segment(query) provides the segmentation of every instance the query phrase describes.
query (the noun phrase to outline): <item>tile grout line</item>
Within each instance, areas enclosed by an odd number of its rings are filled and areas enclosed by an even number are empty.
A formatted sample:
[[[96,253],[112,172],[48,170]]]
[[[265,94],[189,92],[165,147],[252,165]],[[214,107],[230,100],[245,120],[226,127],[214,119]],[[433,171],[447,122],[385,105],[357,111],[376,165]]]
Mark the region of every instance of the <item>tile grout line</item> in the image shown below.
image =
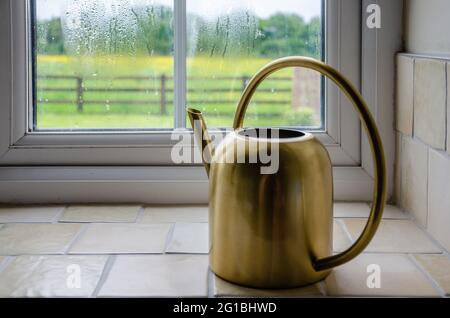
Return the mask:
[[[170,229],[168,233],[167,232],[166,241],[164,247],[164,249],[163,254],[167,254],[167,250],[174,236],[174,234],[176,223],[170,223]]]
[[[208,263],[207,281],[207,298],[216,298],[214,294],[214,275],[209,266],[209,264]]]
[[[439,253],[430,253],[433,254],[445,254],[450,253],[450,251],[448,251],[427,231],[426,227],[422,226],[415,218],[412,218],[411,220],[414,224],[414,225],[418,227],[433,244],[441,250],[441,252]]]
[[[413,97],[412,110],[412,125],[411,138],[414,138],[415,136],[415,117],[416,113],[415,96],[415,88],[416,80],[415,82],[416,68],[416,60],[417,59],[413,58],[413,75],[412,82],[413,94],[412,99]]]
[[[449,113],[448,115],[449,101],[449,79],[448,66],[450,65],[446,61],[445,66],[445,83],[446,89],[445,108],[445,133],[444,140],[445,138],[445,143],[444,147],[447,152],[449,152],[448,145],[449,142],[448,137],[449,133],[448,129],[449,125],[448,119]]]
[[[422,145],[423,146],[430,148],[430,149],[440,153],[446,154],[448,155],[445,150],[436,147],[429,144],[418,136],[410,136],[402,133],[403,139],[415,142]]]
[[[404,192],[407,188],[405,187],[404,182],[406,182],[406,178],[408,177],[406,160],[404,161],[403,159],[405,155],[406,145],[407,139],[408,137],[402,133],[401,138],[401,153],[400,162],[401,166],[400,177],[400,202],[397,204],[402,207],[400,208],[404,211],[406,211],[406,196]],[[412,212],[408,211],[408,215],[409,214],[412,219],[413,217]]]
[[[433,290],[437,292],[439,296],[419,296],[425,298],[446,298],[444,293],[441,292],[441,289],[437,283],[435,283],[433,279],[429,277],[427,272],[423,270],[420,265],[415,262],[413,255],[418,254],[422,254],[420,253],[398,252],[391,252],[393,253],[385,252],[364,252],[360,255],[369,254],[375,254],[394,255],[401,256],[405,257],[408,261],[412,263],[413,267],[417,269],[425,278],[425,280],[429,282],[432,286]],[[330,296],[328,297],[336,297],[340,298],[342,297],[346,298],[361,297],[366,298],[366,297],[370,298],[374,296],[367,295],[349,294],[350,295]],[[392,298],[403,297],[403,296],[382,295],[381,297]],[[423,253],[426,255],[437,255],[435,254],[429,254]],[[414,296],[405,296],[409,298]],[[324,282],[324,280],[320,282]]]
[[[68,254],[70,250],[79,238],[87,231],[91,224],[89,223],[87,224],[82,224],[81,228],[77,233],[70,241],[64,251],[63,254],[66,255]],[[78,223],[74,223],[72,224],[76,224]]]
[[[58,212],[55,216],[51,223],[52,224],[58,224],[60,219],[61,219],[68,207],[68,205],[64,205],[61,209],[62,210]]]
[[[341,227],[341,228],[345,234],[346,234],[348,239],[350,240],[350,244],[353,244],[353,239],[343,220],[344,219],[335,219],[336,223],[337,221]]]
[[[17,256],[5,256],[5,259],[1,262],[0,263],[0,273],[2,273],[14,260]]]
[[[445,247],[438,241],[428,232],[427,228],[420,224],[419,222],[409,211],[405,210],[406,211],[404,212],[411,216],[410,217],[409,221],[410,220],[420,231],[424,233],[427,238],[437,247],[440,249],[440,253],[428,253],[431,254],[446,254],[450,256],[450,251],[447,251]],[[428,209],[428,197],[427,199],[427,211]],[[428,196],[428,188],[427,190],[427,198]]]
[[[412,262],[414,267],[421,273],[425,276],[426,280],[430,282],[434,289],[438,292],[441,297],[445,297],[445,292],[426,269],[422,267],[422,265],[418,263],[414,256],[418,254],[411,254],[409,253],[405,256]]]
[[[396,167],[399,171],[398,172],[398,179],[399,177],[398,184],[398,198],[396,198],[396,206],[400,208],[403,212],[403,210],[401,206],[403,196],[402,195],[402,189],[403,169],[403,164],[402,160],[403,152],[403,134],[399,131],[400,136],[399,145],[396,147],[400,150],[398,150],[398,161]]]
[[[383,213],[382,221],[389,220],[411,220],[411,217],[409,213],[396,204],[390,204],[386,203],[385,206]],[[365,204],[367,204],[369,208],[368,212],[366,216],[349,216],[351,215],[345,216],[334,216],[332,217],[336,220],[352,220],[356,219],[367,220],[369,217],[372,205],[370,204],[372,203],[365,202]],[[394,208],[397,208],[401,213],[399,214],[403,214],[403,217],[398,217],[394,215],[389,217],[387,217],[384,213],[385,209],[386,211],[386,206],[390,206]]]
[[[134,223],[138,224],[142,224],[142,222],[144,215],[145,208],[146,207],[142,206],[141,205],[139,209]]]
[[[419,232],[423,233],[433,246],[439,249],[439,251],[431,252],[408,252],[402,251],[404,252],[400,252],[404,254],[410,253],[417,254],[445,254],[450,256],[450,254],[439,242],[420,224],[418,222],[412,215],[409,219],[384,219],[381,221],[396,222],[403,222],[408,221],[412,223],[419,231]],[[378,254],[382,253],[391,254],[399,253],[394,251],[387,251],[381,252],[383,251],[363,251],[363,253],[372,254]],[[335,219],[341,221],[345,232],[351,237],[350,233],[347,231],[347,227],[345,226],[345,222],[343,222],[346,219],[357,219],[366,220],[363,218],[344,218],[340,219]],[[352,241],[353,244],[353,240]]]
[[[450,257],[450,251],[448,251],[427,231],[427,228],[420,224],[418,220],[410,213],[406,210],[401,209],[404,213],[408,215],[410,217],[407,219],[383,219],[383,221],[409,221],[413,223],[413,225],[417,227],[421,232],[425,234],[426,238],[430,240],[433,245],[441,250],[439,253],[435,252],[427,253],[417,253],[420,254],[441,254],[445,253],[449,255]],[[347,218],[343,218],[341,220],[345,219]],[[362,219],[364,218],[360,218],[358,219]]]
[[[430,164],[431,164],[430,157],[430,148],[428,145],[427,150],[427,161],[426,170],[427,168],[426,175],[426,192],[425,190],[426,196],[425,200],[426,202],[426,208],[425,215],[426,213],[425,224],[425,228],[428,228],[429,206],[430,202],[429,198],[430,196],[429,192],[430,186],[429,178],[430,180],[430,173],[431,169]]]
[[[316,284],[323,297],[329,297],[328,292],[327,283],[326,285],[325,281],[328,276],[322,280],[317,283]]]
[[[448,256],[446,257],[450,259],[450,253],[445,250],[444,251],[442,254],[445,254],[443,255]]]
[[[108,255],[108,258],[105,264],[101,275],[94,290],[91,295],[90,298],[97,298],[100,291],[106,281],[113,266],[117,257],[117,255]]]
[[[397,251],[379,251],[381,250],[373,251],[368,251],[364,250],[361,254],[384,254],[389,255],[400,254],[404,255],[408,254],[412,254],[431,255],[441,255],[444,253],[436,252],[432,252],[414,251],[403,251],[405,250]]]
[[[407,57],[411,59],[426,60],[437,60],[445,63],[446,61],[450,61],[450,56],[441,55],[425,54],[416,53],[404,52],[399,52],[398,55],[401,56]]]

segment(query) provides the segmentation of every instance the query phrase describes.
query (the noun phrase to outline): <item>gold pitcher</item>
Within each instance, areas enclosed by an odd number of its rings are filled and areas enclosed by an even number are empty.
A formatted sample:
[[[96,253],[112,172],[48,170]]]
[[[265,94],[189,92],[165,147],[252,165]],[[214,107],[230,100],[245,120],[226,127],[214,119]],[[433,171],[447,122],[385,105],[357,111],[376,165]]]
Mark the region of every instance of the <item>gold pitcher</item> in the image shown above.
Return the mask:
[[[201,147],[203,161],[210,180],[209,193],[210,265],[212,271],[220,277],[234,283],[257,288],[286,288],[297,287],[314,283],[325,278],[333,268],[349,261],[362,252],[374,236],[382,217],[386,195],[386,172],[383,146],[374,120],[363,98],[353,85],[336,70],[323,62],[304,57],[287,57],[275,61],[265,66],[250,80],[239,102],[234,121],[234,132],[227,135],[217,148],[213,149],[201,112],[194,109],[187,109],[197,141]],[[328,153],[324,146],[311,134],[293,130],[279,129],[277,138],[262,138],[258,129],[243,129],[244,116],[250,100],[260,83],[274,72],[285,67],[303,67],[318,71],[333,81],[353,103],[368,135],[374,161],[374,188],[372,209],[363,232],[353,245],[344,252],[332,255],[333,204],[333,190],[332,167]],[[267,164],[244,161],[254,153],[263,140],[268,152],[278,151],[279,168],[275,174],[261,174],[261,168]],[[223,160],[226,156],[234,158],[234,162]],[[233,153],[236,148],[243,151]],[[275,129],[268,134],[275,135]]]

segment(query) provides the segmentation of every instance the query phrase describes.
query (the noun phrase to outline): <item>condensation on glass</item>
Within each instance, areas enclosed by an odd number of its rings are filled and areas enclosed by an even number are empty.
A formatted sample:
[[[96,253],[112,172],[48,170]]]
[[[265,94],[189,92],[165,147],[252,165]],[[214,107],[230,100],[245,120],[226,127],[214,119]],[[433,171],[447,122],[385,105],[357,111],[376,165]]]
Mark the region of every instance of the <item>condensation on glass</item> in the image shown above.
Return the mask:
[[[174,56],[174,0],[34,0],[34,25],[35,89],[34,130],[54,129],[71,130],[169,129],[174,127],[174,106],[183,112],[186,105],[174,105],[175,83]],[[186,27],[187,101],[190,106],[202,109],[206,114],[212,127],[230,127],[238,100],[249,78],[261,67],[272,59],[292,55],[305,55],[323,60],[322,0],[186,0],[187,12]],[[249,126],[291,126],[313,129],[323,128],[322,79],[317,73],[302,69],[288,69],[274,74],[260,87],[251,104],[245,124]]]
[[[202,110],[207,116],[211,127],[231,126],[237,102],[248,80],[264,65],[274,59],[287,56],[300,55],[323,59],[322,18],[322,0],[236,0],[196,1],[187,1],[188,20],[188,104]],[[253,98],[245,122],[245,126],[293,126],[314,129],[323,128],[322,89],[322,79],[319,73],[304,69],[296,68],[277,72],[264,81]]]
[[[35,44],[36,84],[35,129],[136,129],[169,128],[173,126],[173,3],[169,0],[147,1],[143,0],[35,0],[35,22],[36,37]]]

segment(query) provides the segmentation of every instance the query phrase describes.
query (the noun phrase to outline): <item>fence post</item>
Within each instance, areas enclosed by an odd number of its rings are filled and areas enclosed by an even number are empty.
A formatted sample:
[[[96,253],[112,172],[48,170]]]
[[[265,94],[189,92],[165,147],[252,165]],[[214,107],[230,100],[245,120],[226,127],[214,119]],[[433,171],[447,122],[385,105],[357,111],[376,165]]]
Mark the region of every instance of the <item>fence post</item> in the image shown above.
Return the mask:
[[[161,92],[160,90],[161,98],[160,100],[161,104],[161,109],[160,111],[161,115],[165,115],[166,113],[166,83],[167,79],[165,74],[162,74],[160,79],[161,81]]]
[[[303,102],[305,97],[305,93],[303,90],[304,80],[302,80],[302,71],[304,71],[300,68],[296,67],[293,69],[292,90],[292,98],[291,102],[293,111],[294,110],[298,109],[302,106],[305,106]]]
[[[84,105],[83,96],[83,80],[81,77],[77,77],[76,79],[77,83],[77,96],[76,100],[77,106],[77,110],[78,112],[82,112],[83,110],[83,103]]]
[[[249,77],[247,76],[242,76],[242,91],[244,91],[246,87],[249,80]]]

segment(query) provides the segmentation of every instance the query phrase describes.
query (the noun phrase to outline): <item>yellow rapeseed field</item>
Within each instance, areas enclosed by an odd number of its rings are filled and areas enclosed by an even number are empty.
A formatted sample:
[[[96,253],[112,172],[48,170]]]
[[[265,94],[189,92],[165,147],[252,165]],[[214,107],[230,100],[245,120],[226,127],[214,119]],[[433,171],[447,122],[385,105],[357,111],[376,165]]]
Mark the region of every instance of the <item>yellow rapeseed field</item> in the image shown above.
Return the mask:
[[[76,74],[87,75],[94,73],[101,75],[148,75],[163,74],[172,75],[174,64],[172,56],[113,56],[109,55],[101,56],[91,56],[41,55],[37,57],[38,71],[42,75],[71,75]],[[250,76],[271,60],[267,59],[259,58],[226,58],[201,56],[199,57],[188,57],[187,62],[187,70],[189,75],[194,76],[209,76],[213,77],[228,76]],[[286,74],[291,74],[292,71],[288,70],[279,72],[278,76],[286,76]]]
[[[37,60],[37,118],[36,123],[38,128],[156,128],[173,128],[174,79],[174,61],[172,56],[120,56],[108,55],[100,56],[38,55]],[[203,110],[208,116],[208,122],[213,127],[221,127],[231,125],[236,105],[245,81],[271,60],[267,59],[243,57],[227,58],[202,56],[187,57],[188,95],[188,103]],[[312,110],[305,114],[298,120],[291,107],[292,68],[275,73],[273,77],[286,77],[281,81],[265,81],[261,87],[265,92],[258,92],[253,100],[255,104],[249,108],[247,123],[260,126],[283,125],[300,122],[308,123],[312,117]],[[166,112],[161,112],[161,75],[167,75],[165,99]],[[77,93],[77,78],[82,79],[82,94]],[[76,107],[80,99],[83,103],[82,112]],[[58,80],[49,75],[64,76]],[[112,79],[115,77],[125,77],[125,79]]]

